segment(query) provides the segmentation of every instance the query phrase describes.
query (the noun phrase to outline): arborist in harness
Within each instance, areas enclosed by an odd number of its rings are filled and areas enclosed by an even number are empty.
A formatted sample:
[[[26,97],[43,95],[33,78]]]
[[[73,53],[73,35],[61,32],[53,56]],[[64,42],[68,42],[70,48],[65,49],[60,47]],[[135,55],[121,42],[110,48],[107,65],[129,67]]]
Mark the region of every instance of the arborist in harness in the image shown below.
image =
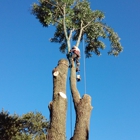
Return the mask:
[[[80,68],[79,70],[80,64],[79,60],[80,58],[80,49],[78,47],[74,46],[73,47],[70,51],[71,54],[72,52],[72,60],[74,60],[76,64],[76,72],[78,72],[77,79],[77,81],[80,81],[81,80],[79,72],[80,72]]]

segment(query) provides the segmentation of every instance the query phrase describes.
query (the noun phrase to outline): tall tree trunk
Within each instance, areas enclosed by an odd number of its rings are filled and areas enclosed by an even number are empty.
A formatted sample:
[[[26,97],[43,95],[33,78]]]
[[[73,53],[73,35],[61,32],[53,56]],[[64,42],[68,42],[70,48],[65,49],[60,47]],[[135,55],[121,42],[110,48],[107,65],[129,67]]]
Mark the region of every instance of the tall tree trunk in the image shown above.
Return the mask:
[[[58,66],[53,70],[53,101],[49,104],[50,116],[50,127],[48,131],[48,133],[47,140],[65,140],[66,138],[65,133],[66,135],[66,116],[67,106],[66,87],[66,83],[68,67],[68,61],[64,59],[63,59],[58,62]],[[72,65],[70,77],[70,86],[74,104],[75,109],[76,113],[76,118],[74,134],[71,140],[88,140],[89,134],[89,126],[90,116],[92,108],[91,103],[91,98],[90,96],[86,94],[81,98],[76,86],[76,72],[74,64],[74,61],[72,61]]]
[[[73,138],[72,136],[71,140],[88,140],[89,138],[89,128],[90,116],[92,108],[91,103],[91,98],[90,96],[86,94],[81,98],[79,93],[77,89],[76,82],[76,74],[75,70],[74,61],[71,62],[72,64],[70,79],[71,91],[73,99],[76,115],[76,117],[75,128]]]
[[[53,71],[53,101],[49,104],[50,116],[50,127],[48,131],[48,134],[47,139],[50,140],[65,140],[66,138],[66,115],[67,105],[66,88],[66,83],[68,67],[68,61],[64,59],[63,59],[59,61],[57,66]]]

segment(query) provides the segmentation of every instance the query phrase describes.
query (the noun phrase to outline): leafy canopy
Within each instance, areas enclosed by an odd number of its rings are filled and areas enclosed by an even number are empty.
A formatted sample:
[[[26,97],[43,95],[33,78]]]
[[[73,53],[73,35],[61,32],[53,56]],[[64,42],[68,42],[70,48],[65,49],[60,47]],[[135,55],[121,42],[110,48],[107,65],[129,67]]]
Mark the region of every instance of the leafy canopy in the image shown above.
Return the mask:
[[[49,125],[48,121],[46,119],[42,114],[38,112],[34,113],[32,112],[25,114],[21,116],[16,115],[18,114],[11,115],[6,111],[2,110],[2,112],[0,112],[0,140],[33,140],[31,139],[37,140],[41,139],[42,140],[46,140],[47,128],[48,130]]]
[[[104,13],[98,10],[94,10],[94,12],[90,7],[90,3],[86,0],[39,0],[39,3],[34,3],[32,7],[32,12],[44,27],[48,27],[48,26],[52,25],[56,27],[56,30],[54,34],[54,37],[50,40],[51,42],[60,43],[60,52],[65,53],[68,49],[68,53],[71,47],[70,40],[75,41],[76,41],[76,46],[78,47],[83,38],[86,44],[85,51],[85,53],[87,57],[91,57],[93,52],[98,55],[100,55],[100,49],[104,49],[105,48],[105,44],[101,40],[101,38],[106,39],[104,38],[108,38],[111,44],[111,48],[109,52],[107,53],[117,56],[122,50],[123,49],[120,43],[120,39],[118,35],[114,32],[112,28],[107,25],[103,22],[104,16],[105,18]]]

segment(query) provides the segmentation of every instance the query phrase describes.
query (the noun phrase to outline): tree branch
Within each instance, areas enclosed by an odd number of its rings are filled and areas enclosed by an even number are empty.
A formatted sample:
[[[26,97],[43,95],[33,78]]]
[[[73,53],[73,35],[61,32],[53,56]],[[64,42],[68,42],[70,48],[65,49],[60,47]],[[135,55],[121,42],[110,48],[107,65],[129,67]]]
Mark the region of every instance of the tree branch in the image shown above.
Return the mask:
[[[59,24],[63,25],[59,20],[55,19],[54,20],[55,22]]]
[[[79,46],[82,34],[84,28],[85,28],[90,25],[94,18],[89,22],[87,22],[89,23],[84,26],[83,25],[83,20],[81,20],[81,24],[79,36],[76,44],[77,48]]]
[[[63,24],[65,36],[68,41],[68,36],[66,26],[66,24],[65,19],[66,21],[65,12],[65,5],[63,8],[63,13],[64,13],[63,17],[64,15],[63,20]]]
[[[72,34],[74,30],[73,28],[71,31],[70,29],[69,40],[70,40],[72,36]]]
[[[86,28],[90,23],[91,25],[91,21],[92,22],[94,18],[92,20],[87,23],[89,24],[86,24],[83,28],[83,29]]]
[[[80,43],[81,38],[83,30],[83,26],[82,28],[83,25],[83,21],[81,19],[81,26],[79,35],[76,45],[78,47]]]
[[[66,38],[68,50],[67,54],[68,53],[70,52],[70,42],[67,31],[66,24],[66,16],[65,18],[66,14],[65,12],[67,11],[65,11],[66,5],[64,5],[63,10],[64,15],[63,16],[63,21],[64,33]]]
[[[59,9],[60,12],[63,16],[63,12],[62,12],[60,7],[55,5],[56,4],[53,4],[47,0],[44,2],[46,2],[51,5]],[[57,5],[59,5],[58,3]]]

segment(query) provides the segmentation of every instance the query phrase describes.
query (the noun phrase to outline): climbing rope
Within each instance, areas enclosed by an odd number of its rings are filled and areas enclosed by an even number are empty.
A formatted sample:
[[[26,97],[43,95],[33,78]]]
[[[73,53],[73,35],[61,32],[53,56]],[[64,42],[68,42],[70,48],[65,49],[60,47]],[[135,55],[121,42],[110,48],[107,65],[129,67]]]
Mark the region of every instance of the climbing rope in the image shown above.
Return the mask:
[[[83,58],[84,70],[84,82],[85,94],[86,92],[86,69],[85,56],[85,48],[84,37],[83,39]]]
[[[72,97],[70,95],[70,120],[71,132],[71,138],[72,136]]]
[[[70,96],[70,121],[71,133],[71,138],[72,136],[72,120],[73,122],[72,117],[72,93]],[[70,44],[72,44],[72,37],[70,40]]]

